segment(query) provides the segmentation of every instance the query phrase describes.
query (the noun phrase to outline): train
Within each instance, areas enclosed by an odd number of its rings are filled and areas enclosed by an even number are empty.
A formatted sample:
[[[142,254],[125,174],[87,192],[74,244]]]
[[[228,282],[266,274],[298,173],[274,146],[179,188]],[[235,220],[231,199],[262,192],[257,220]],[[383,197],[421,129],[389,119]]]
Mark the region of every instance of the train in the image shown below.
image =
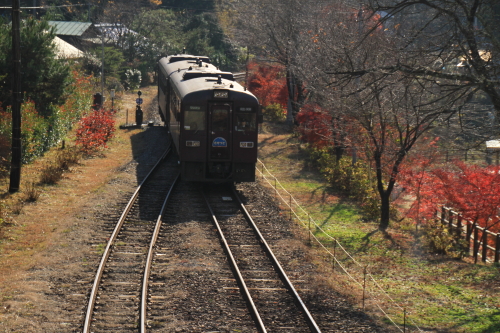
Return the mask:
[[[158,62],[158,100],[160,117],[165,124],[178,155],[182,179],[187,181],[206,182],[255,182],[255,165],[257,161],[258,137],[258,127],[262,120],[261,106],[255,96],[235,80],[233,73],[222,71],[210,62],[210,57],[185,54],[178,54],[161,58]]]

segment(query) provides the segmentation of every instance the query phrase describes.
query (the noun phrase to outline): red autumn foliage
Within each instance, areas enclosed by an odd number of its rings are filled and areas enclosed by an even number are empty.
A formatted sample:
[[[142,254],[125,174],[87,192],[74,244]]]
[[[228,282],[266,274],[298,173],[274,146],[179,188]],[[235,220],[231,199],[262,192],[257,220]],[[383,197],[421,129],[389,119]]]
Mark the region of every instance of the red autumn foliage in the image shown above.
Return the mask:
[[[87,116],[82,118],[79,123],[79,127],[76,133],[76,145],[80,147],[81,151],[87,154],[91,154],[103,148],[107,148],[106,143],[113,137],[115,129],[115,121],[113,117],[115,112],[111,110],[107,110],[100,109],[92,112]]]
[[[500,205],[500,166],[491,166],[483,167],[476,165],[468,165],[460,161],[454,161],[449,169],[441,168],[433,168],[430,160],[422,159],[418,166],[413,164],[412,169],[403,171],[400,183],[407,191],[415,196],[415,200],[410,211],[412,216],[429,219],[434,215],[440,204],[450,207],[461,214],[465,219],[475,222],[480,226],[494,232],[500,232],[500,221],[497,217]]]
[[[316,148],[322,148],[331,144],[332,140],[332,117],[327,111],[315,104],[307,104],[302,107],[301,111],[297,115],[296,119],[299,124],[299,128],[298,129],[301,134],[301,140],[309,143]]]
[[[286,83],[286,79],[284,75],[284,70],[283,66],[277,65],[262,65],[252,61],[248,66],[250,74],[248,81],[248,90],[252,92],[259,100],[261,104],[265,107],[271,104],[277,103],[281,104],[285,108],[286,108],[288,96]]]

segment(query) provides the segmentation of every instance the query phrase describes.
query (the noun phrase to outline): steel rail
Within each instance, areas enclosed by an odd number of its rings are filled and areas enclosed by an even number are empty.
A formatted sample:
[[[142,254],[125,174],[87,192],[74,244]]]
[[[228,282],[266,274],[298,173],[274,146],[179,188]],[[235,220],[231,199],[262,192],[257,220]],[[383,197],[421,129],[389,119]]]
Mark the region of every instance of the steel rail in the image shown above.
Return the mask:
[[[126,217],[135,202],[142,187],[148,179],[157,168],[165,157],[171,152],[171,144],[169,146],[154,166],[149,172],[137,188],[133,194],[117,223],[105,249],[99,266],[97,270],[90,296],[84,323],[83,333],[89,333],[92,319],[92,314],[94,310],[98,290],[102,277],[106,263],[110,255],[112,246],[116,238],[122,227]]]
[[[150,244],[144,272],[142,287],[141,305],[140,314],[140,332],[145,333],[147,328],[146,318],[147,316],[147,303],[148,291],[149,279],[151,271],[151,264],[153,259],[154,251],[154,247],[158,238],[162,222],[163,215],[167,204],[171,196],[172,191],[177,184],[180,178],[180,174],[179,172],[167,194],[160,212],[158,217],[153,235]]]
[[[269,256],[275,267],[278,271],[278,274],[282,277],[283,281],[288,289],[292,294],[300,308],[303,312],[306,318],[305,318],[312,332],[320,333],[321,331],[319,327],[312,316],[304,303],[277,259],[266,241],[260,232],[257,226],[251,217],[242,201],[239,196],[234,185],[232,185],[233,194],[237,198],[241,208],[244,213],[245,217],[254,230],[258,236],[262,245]]]
[[[261,333],[267,333],[265,326],[255,305],[248,289],[234,257],[221,228],[217,220],[208,200],[203,191],[202,192],[203,196],[206,202],[208,208],[210,212],[212,220],[218,231],[219,237],[223,245],[223,247],[229,259],[230,264],[236,276],[236,279],[250,308],[251,313],[258,327],[257,327]]]

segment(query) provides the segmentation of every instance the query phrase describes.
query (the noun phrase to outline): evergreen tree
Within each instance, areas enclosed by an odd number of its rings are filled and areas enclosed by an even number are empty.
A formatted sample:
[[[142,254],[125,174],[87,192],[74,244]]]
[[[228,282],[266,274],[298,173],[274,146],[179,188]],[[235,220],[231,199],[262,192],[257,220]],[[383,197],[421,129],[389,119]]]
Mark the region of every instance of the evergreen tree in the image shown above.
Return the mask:
[[[50,116],[51,104],[62,105],[67,96],[66,91],[71,82],[70,69],[66,61],[56,57],[56,47],[53,42],[55,35],[52,29],[46,21],[39,21],[29,17],[21,22],[21,70],[22,74],[21,81],[21,89],[25,94],[25,98],[30,98],[35,102],[38,110],[43,116]],[[3,23],[0,27],[0,102],[3,107],[10,105],[11,101],[12,67],[12,50],[11,25]]]

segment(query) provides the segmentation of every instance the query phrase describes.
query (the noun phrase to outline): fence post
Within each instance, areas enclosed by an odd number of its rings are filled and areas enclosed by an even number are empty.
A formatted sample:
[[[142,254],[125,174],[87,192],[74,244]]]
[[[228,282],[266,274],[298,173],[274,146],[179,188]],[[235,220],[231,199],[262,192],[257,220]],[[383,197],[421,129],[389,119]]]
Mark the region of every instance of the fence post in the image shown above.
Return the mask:
[[[448,230],[451,231],[453,227],[453,223],[454,215],[455,215],[450,209],[449,213],[448,224]]]
[[[309,217],[308,224],[308,231],[309,239],[309,243],[310,247],[312,245],[311,234],[311,217],[308,213],[308,219]]]
[[[462,230],[462,217],[463,216],[459,215],[457,217],[457,237],[460,238]]]
[[[290,201],[289,199],[290,205],[290,221],[293,222],[292,214],[293,210],[292,209],[292,196],[290,193]]]
[[[486,229],[485,228],[482,232],[482,261],[485,262],[487,261],[488,241],[487,243],[488,238],[488,234]]]
[[[403,328],[403,332],[406,332],[406,327],[407,311],[405,307],[404,309],[404,315]]]
[[[365,298],[366,282],[367,266],[364,267],[363,288],[363,294],[362,304],[363,312],[365,309]]]
[[[477,263],[479,246],[479,242],[478,240],[479,234],[479,230],[477,227],[477,225],[474,225],[474,231],[473,250],[473,254],[474,262]]]
[[[441,223],[444,224],[445,224],[446,217],[445,219],[446,212],[446,209],[443,205],[441,215]]]
[[[500,234],[499,232],[496,236],[495,254],[494,262],[497,263],[500,261]]]
[[[337,242],[335,238],[334,242],[333,257],[333,270],[335,270],[336,262],[336,254]]]
[[[472,229],[471,222],[466,220],[466,240],[468,249],[468,253],[470,253],[471,241]]]

